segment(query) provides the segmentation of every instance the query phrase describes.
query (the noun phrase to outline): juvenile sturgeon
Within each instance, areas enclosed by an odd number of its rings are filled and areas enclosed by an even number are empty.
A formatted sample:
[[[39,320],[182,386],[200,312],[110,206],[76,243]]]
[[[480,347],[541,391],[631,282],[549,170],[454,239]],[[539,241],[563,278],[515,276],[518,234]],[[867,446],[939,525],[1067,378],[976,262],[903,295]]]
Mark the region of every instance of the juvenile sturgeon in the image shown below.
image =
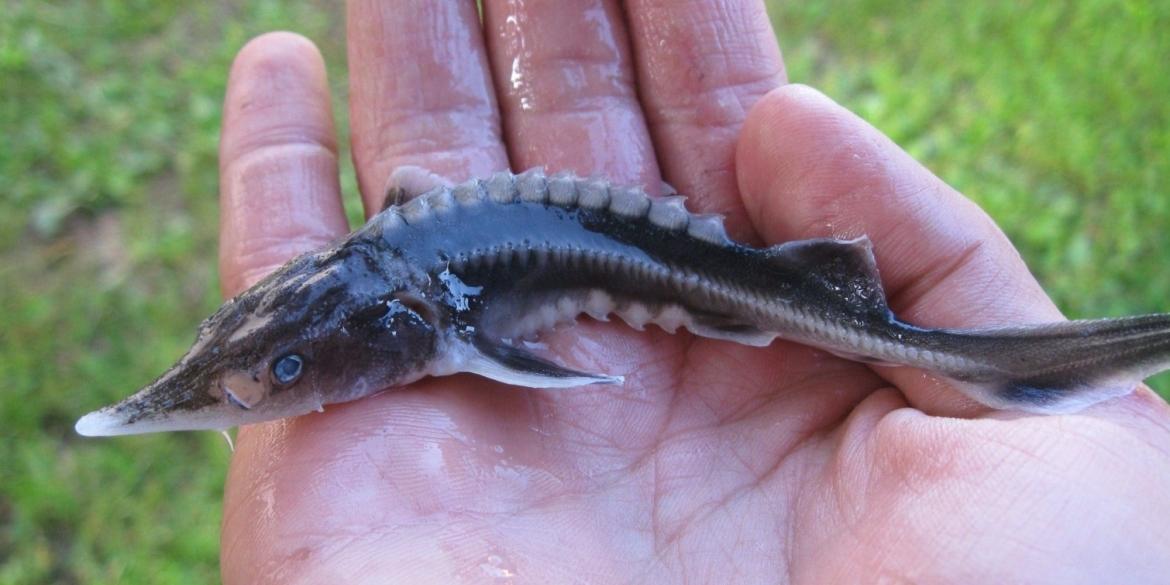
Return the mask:
[[[639,188],[610,185],[600,180],[533,170],[434,189],[402,205],[390,206],[349,236],[318,251],[302,255],[230,301],[202,323],[195,343],[183,358],[151,384],[121,402],[84,416],[75,426],[80,435],[116,435],[178,430],[222,429],[308,413],[328,404],[353,400],[426,377],[468,372],[510,384],[541,389],[621,382],[621,377],[571,370],[528,352],[521,341],[584,314],[603,320],[615,313],[636,329],[652,323],[672,332],[681,327],[701,336],[765,347],[778,336],[863,362],[912,366],[936,373],[979,402],[992,407],[1042,413],[1066,413],[1132,390],[1143,377],[1170,367],[1170,314],[962,330],[922,328],[899,321],[888,307],[868,239],[812,239],[756,249],[731,242],[719,216],[688,213],[681,197],[651,198]]]

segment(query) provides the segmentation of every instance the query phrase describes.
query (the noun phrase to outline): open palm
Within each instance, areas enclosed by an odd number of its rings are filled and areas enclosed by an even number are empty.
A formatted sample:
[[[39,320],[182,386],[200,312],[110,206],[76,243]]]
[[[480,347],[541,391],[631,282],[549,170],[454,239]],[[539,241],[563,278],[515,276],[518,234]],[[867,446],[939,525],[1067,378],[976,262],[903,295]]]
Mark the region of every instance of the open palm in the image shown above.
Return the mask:
[[[1041,582],[1146,581],[1170,575],[1170,409],[1146,388],[1073,416],[1039,417],[988,412],[919,370],[872,368],[784,341],[760,348],[587,321],[546,337],[550,352],[570,367],[625,376],[625,385],[555,390],[518,389],[468,375],[429,380],[308,416],[241,429],[226,491],[222,560],[227,583],[486,583]],[[413,164],[452,181],[536,166],[605,175],[617,183],[674,184],[694,211],[725,213],[732,238],[761,245],[810,237],[870,235],[893,309],[907,321],[929,326],[972,326],[1060,319],[1005,238],[981,211],[914,162],[874,129],[808,87],[788,86],[763,5],[753,0],[596,0],[538,3],[484,0],[484,27],[471,1],[406,0],[394,3],[354,2],[348,13],[354,158],[367,211],[378,211],[394,169]],[[287,259],[346,232],[337,179],[336,142],[323,63],[311,44],[295,35],[273,33],[243,48],[230,76],[221,148],[224,293],[235,294]]]

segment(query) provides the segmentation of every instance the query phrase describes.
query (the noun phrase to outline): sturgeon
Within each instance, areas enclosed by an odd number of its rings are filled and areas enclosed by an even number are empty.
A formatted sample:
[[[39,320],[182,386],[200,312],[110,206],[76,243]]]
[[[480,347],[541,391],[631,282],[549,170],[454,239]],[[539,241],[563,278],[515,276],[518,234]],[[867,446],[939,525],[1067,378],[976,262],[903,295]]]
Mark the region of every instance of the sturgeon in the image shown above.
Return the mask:
[[[195,343],[181,360],[148,386],[120,402],[82,417],[75,428],[82,435],[101,436],[182,430],[216,430],[305,414],[329,404],[354,400],[430,376],[469,372],[509,384],[540,389],[622,383],[622,377],[572,370],[529,351],[524,341],[584,314],[602,320],[614,313],[636,329],[652,323],[672,332],[682,327],[700,336],[765,347],[778,336],[862,362],[911,366],[935,373],[978,402],[994,408],[1064,414],[1130,391],[1146,376],[1170,367],[1170,314],[959,330],[922,328],[898,320],[888,307],[869,240],[811,239],[758,249],[731,242],[719,216],[688,213],[680,196],[652,198],[639,188],[535,169],[516,175],[506,172],[454,186],[435,188],[401,205],[389,206],[354,233],[320,250],[299,256],[226,304],[201,324]]]

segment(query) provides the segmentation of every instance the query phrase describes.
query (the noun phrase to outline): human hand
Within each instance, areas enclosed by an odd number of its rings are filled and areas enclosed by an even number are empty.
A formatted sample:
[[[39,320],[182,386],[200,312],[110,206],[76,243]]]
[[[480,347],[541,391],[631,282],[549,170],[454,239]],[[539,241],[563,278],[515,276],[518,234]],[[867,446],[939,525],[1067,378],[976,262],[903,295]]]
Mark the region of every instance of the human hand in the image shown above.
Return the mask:
[[[1170,409],[1146,388],[1071,416],[1027,416],[985,410],[918,370],[872,368],[783,341],[761,348],[586,321],[545,339],[569,367],[626,376],[626,384],[550,391],[511,388],[468,374],[430,380],[307,416],[240,429],[226,489],[222,558],[225,582],[745,582],[1150,582],[1169,574]],[[417,164],[452,180],[535,166],[606,174],[617,183],[674,184],[694,211],[724,213],[733,239],[761,244],[821,236],[871,236],[893,309],[908,322],[932,326],[980,326],[1061,318],[990,219],[866,124],[811,89],[788,85],[763,7],[751,1],[628,1],[624,21],[614,2],[509,3],[485,0],[486,40],[481,40],[474,3],[415,0],[387,6],[358,2],[350,7],[351,118],[355,161],[367,211],[378,211],[392,169]],[[233,296],[294,255],[346,232],[337,177],[336,144],[323,65],[309,42],[277,33],[254,40],[238,56],[228,88],[221,148],[224,293]]]

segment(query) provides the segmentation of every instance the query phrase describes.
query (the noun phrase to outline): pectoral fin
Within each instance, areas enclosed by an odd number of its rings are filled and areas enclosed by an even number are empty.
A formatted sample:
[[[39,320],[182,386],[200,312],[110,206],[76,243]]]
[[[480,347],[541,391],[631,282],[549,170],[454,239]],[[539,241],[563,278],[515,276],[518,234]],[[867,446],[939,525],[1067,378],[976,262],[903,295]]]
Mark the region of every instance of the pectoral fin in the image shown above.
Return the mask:
[[[624,378],[601,374],[582,372],[565,368],[517,348],[477,336],[473,341],[472,346],[473,350],[464,363],[463,370],[508,384],[534,388],[566,388],[598,383],[609,384],[621,384]]]

